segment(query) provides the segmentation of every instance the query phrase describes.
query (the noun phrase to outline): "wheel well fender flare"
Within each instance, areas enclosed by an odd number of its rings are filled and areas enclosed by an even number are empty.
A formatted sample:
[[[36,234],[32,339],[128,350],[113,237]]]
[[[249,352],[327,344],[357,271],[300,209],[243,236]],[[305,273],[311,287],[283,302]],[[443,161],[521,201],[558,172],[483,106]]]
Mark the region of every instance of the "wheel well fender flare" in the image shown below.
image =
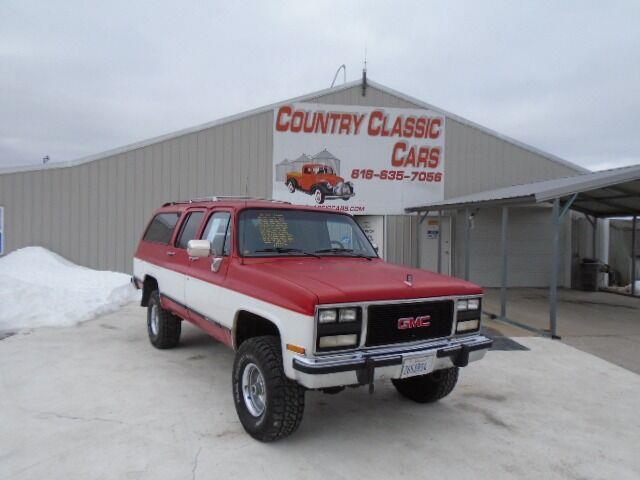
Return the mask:
[[[234,317],[232,332],[232,347],[237,350],[243,341],[256,336],[269,335],[275,335],[281,337],[281,331],[278,319],[264,312],[257,312],[250,309],[243,308],[238,310]]]

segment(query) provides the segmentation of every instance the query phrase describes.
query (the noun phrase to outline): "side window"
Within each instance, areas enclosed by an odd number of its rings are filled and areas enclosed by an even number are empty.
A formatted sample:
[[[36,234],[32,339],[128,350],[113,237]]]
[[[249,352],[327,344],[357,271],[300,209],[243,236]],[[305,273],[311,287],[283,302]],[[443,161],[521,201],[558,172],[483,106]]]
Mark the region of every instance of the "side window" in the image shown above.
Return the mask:
[[[189,240],[191,240],[195,238],[199,227],[202,221],[203,216],[205,212],[199,211],[194,211],[196,212],[191,212],[185,222],[179,237],[176,243],[176,248],[186,249]]]
[[[212,249],[217,255],[221,254],[225,256],[229,255],[230,253],[232,241],[231,242],[230,213],[226,212],[215,212],[210,218],[203,234],[202,239],[208,239],[211,243]]]
[[[180,216],[178,213],[160,213],[154,217],[145,234],[142,240],[162,244],[168,244],[170,241],[175,227]]]

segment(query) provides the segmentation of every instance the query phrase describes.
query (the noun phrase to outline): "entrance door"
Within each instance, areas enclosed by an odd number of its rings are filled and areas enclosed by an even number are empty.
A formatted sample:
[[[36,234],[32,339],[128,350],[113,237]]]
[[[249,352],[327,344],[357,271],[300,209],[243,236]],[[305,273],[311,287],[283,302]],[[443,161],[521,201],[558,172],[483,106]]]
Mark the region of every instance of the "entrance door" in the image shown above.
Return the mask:
[[[420,268],[432,271],[437,272],[438,256],[438,236],[442,235],[441,253],[443,274],[450,275],[451,269],[451,219],[447,216],[440,218],[436,216],[429,216],[420,224],[419,233],[419,252]]]

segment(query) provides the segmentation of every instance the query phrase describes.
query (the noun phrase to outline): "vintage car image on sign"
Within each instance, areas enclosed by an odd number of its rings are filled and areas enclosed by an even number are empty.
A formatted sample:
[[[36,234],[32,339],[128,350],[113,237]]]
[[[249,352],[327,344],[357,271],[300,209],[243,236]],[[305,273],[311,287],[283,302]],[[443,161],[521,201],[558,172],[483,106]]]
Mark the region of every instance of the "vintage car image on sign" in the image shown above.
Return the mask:
[[[427,271],[388,263],[382,259],[352,215],[318,207],[293,205],[286,202],[217,196],[209,199],[167,203],[155,212],[141,239],[134,258],[134,284],[143,291],[141,305],[147,308],[147,327],[150,343],[159,350],[179,346],[182,320],[187,320],[235,351],[232,379],[233,398],[240,422],[249,434],[260,441],[273,441],[294,433],[302,419],[307,389],[336,394],[348,386],[368,386],[372,393],[375,380],[389,379],[401,395],[419,403],[434,402],[448,395],[455,388],[460,368],[482,358],[493,342],[480,333],[482,288],[472,283]]]
[[[319,164],[305,164],[302,168],[302,172],[289,172],[286,176],[286,185],[290,193],[300,190],[314,196],[315,203],[322,204],[327,199],[340,199],[347,200],[355,195],[352,182],[345,182],[344,179],[336,174],[331,166]]]

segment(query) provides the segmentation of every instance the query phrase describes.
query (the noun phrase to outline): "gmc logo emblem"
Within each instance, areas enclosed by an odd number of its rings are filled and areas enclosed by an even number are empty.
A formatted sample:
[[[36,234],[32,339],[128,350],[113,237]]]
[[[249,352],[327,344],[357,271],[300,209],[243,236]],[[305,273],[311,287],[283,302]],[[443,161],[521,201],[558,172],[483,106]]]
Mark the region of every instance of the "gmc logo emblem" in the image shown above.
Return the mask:
[[[400,330],[411,329],[425,327],[429,327],[431,324],[431,315],[424,315],[422,316],[410,317],[402,318],[398,319],[397,328]]]

